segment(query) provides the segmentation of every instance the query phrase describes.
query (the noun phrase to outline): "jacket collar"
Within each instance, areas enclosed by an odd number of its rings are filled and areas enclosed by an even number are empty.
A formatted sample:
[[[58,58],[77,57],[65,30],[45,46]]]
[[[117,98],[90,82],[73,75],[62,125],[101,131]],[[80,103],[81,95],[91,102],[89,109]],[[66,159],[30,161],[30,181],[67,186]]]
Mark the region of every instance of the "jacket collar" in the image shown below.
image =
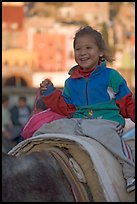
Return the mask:
[[[71,78],[82,78],[83,76],[79,71],[80,67],[77,65],[74,66],[69,70],[68,74],[69,74]],[[101,71],[102,71],[102,69],[106,68],[106,61],[102,61],[104,62],[101,62],[101,64],[96,66],[92,73],[95,72],[93,73],[97,73]]]

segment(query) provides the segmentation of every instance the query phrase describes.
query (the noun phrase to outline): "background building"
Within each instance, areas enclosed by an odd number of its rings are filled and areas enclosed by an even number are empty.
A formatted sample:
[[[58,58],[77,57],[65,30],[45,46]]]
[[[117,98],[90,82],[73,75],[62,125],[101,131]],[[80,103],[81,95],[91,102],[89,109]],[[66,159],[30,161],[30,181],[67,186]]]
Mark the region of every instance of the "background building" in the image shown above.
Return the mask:
[[[3,86],[11,85],[13,81],[16,82],[16,86],[38,87],[40,82],[46,77],[50,77],[53,82],[56,86],[63,87],[65,80],[68,76],[67,72],[75,63],[73,56],[73,38],[75,33],[81,26],[88,25],[92,26],[102,32],[105,39],[109,44],[112,52],[117,60],[110,66],[113,66],[122,73],[131,88],[135,87],[134,73],[135,69],[135,7],[134,2],[56,2],[2,2],[2,78]]]

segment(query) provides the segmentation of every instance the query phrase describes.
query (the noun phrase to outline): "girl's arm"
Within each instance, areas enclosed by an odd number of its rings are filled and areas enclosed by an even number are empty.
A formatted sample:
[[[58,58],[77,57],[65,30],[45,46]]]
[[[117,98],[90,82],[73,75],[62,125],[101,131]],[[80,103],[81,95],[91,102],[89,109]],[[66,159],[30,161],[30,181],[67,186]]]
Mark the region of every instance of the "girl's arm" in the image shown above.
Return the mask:
[[[116,103],[120,110],[120,114],[125,118],[130,118],[134,123],[135,121],[135,103],[133,97],[133,95],[127,84],[126,80],[124,79],[122,75],[115,70],[113,68],[110,73],[110,86],[112,87],[115,94],[115,97]]]
[[[133,100],[132,93],[129,93],[129,94],[125,96],[119,100],[116,100],[116,104],[119,106],[120,110],[120,114],[125,118],[130,118],[134,123],[135,121],[135,101]]]
[[[42,97],[44,102],[45,102],[46,106],[52,109],[52,111],[53,111],[62,115],[64,115],[70,117],[72,116],[70,115],[74,113],[76,109],[74,105],[70,104],[69,104],[65,101],[61,90],[55,88],[51,82],[50,80],[45,80],[41,85],[40,83]]]

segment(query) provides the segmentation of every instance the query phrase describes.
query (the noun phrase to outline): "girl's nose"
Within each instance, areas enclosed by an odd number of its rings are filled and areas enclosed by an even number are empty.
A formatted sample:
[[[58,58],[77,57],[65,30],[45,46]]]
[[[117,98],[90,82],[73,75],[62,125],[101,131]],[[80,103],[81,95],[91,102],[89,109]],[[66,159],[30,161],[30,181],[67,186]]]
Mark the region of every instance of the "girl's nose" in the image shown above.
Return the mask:
[[[87,54],[86,53],[86,50],[85,49],[81,49],[81,50],[80,54],[83,55]]]

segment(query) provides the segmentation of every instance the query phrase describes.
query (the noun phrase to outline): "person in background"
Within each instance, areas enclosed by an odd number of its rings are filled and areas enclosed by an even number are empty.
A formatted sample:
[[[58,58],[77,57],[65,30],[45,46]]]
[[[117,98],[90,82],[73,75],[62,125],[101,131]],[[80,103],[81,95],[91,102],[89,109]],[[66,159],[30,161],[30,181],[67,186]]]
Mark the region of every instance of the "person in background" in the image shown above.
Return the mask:
[[[70,77],[65,81],[65,85],[63,91],[55,88],[53,84],[49,79],[45,79],[40,85],[41,93],[43,100],[49,108],[53,111],[68,117],[73,118],[78,118],[87,119],[91,121],[91,125],[95,123],[100,127],[102,124],[102,131],[95,132],[95,136],[98,134],[108,140],[107,146],[115,148],[115,152],[119,152],[120,154],[124,155],[128,152],[125,153],[123,149],[122,143],[120,139],[123,133],[123,129],[125,125],[125,118],[129,118],[135,123],[135,104],[133,99],[133,95],[131,91],[128,87],[126,81],[118,71],[112,68],[107,67],[106,62],[111,62],[114,60],[110,54],[110,52],[101,34],[101,33],[89,26],[85,26],[87,27],[82,28],[75,34],[73,46],[74,48],[74,54],[77,65],[71,68],[69,72]],[[123,170],[123,174],[126,182],[127,192],[135,191],[135,171],[134,164],[131,160],[132,166],[127,163],[126,162],[122,164]],[[113,143],[114,141],[109,140],[110,132],[113,132],[114,134],[113,140],[120,141],[118,144],[121,149],[116,146],[114,147]],[[104,122],[108,128],[106,129],[103,128]],[[131,159],[126,155],[127,159]],[[103,130],[106,130],[105,134]]]
[[[17,126],[15,127],[12,122],[11,117],[10,111],[9,108],[10,110],[10,105],[9,96],[5,94],[3,94],[2,97],[2,150],[3,152],[7,152],[13,147],[17,144],[16,141],[15,141],[18,136],[20,132],[20,128]]]
[[[8,130],[8,128],[13,127],[13,126],[10,115],[9,106],[9,99],[8,95],[4,94],[2,96],[2,134],[7,138],[11,138],[11,134]]]
[[[16,126],[20,126],[21,130],[22,130],[24,126],[27,122],[29,118],[32,111],[30,106],[27,103],[27,98],[24,96],[20,96],[18,100],[18,101],[17,105],[14,105],[10,108],[11,116],[12,123]]]

